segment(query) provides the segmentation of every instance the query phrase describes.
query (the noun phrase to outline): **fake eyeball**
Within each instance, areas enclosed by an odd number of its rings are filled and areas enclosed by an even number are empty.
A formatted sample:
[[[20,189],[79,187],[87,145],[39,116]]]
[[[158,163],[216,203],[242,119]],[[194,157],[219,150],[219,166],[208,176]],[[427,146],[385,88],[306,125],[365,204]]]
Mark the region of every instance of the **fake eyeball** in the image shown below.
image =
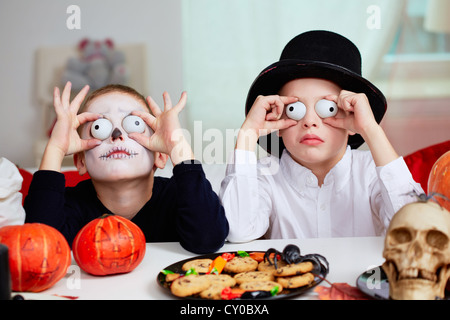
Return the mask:
[[[94,122],[91,127],[91,133],[93,137],[98,139],[103,140],[107,139],[111,134],[113,128],[112,124],[109,120],[102,118],[95,121]]]
[[[290,118],[297,121],[302,119],[305,116],[306,112],[306,106],[301,102],[297,101],[288,105],[286,108],[286,115]]]
[[[146,125],[143,119],[137,116],[132,115],[128,115],[130,116],[125,117],[122,122],[122,126],[125,130],[126,132],[131,133],[133,132],[142,133],[145,131]]]
[[[315,110],[318,115],[322,118],[326,118],[335,116],[338,112],[338,108],[335,102],[330,100],[322,99],[317,102],[315,106]]]

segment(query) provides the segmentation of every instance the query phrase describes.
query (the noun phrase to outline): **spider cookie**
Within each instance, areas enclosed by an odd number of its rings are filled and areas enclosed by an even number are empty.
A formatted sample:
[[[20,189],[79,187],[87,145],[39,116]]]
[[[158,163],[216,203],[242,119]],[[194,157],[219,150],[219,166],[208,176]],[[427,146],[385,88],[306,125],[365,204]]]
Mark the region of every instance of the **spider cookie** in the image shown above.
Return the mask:
[[[244,290],[247,291],[271,291],[274,287],[278,287],[278,292],[280,292],[283,290],[283,286],[279,283],[272,281],[254,281],[252,282],[246,282],[242,283],[239,287]]]
[[[295,276],[287,277],[279,277],[277,278],[277,282],[281,284],[284,288],[290,289],[297,288],[308,285],[314,281],[314,275],[309,272],[304,274]]]
[[[272,272],[275,271],[275,267],[274,264],[269,263],[269,261],[261,261],[259,264],[257,269],[260,271],[268,271]],[[283,261],[277,261],[277,264],[278,268],[283,267],[287,265],[287,263]]]
[[[312,262],[308,261],[304,262],[303,262],[296,264],[290,264],[283,267],[279,268],[272,273],[277,277],[281,277],[298,275],[309,272],[313,270],[313,266]]]
[[[247,271],[249,272],[244,272],[236,274],[234,278],[237,284],[240,284],[245,282],[262,281],[274,281],[274,277],[271,271]]]
[[[210,281],[206,277],[197,275],[190,275],[188,276],[184,276],[174,280],[170,288],[172,293],[176,296],[180,297],[184,297],[196,294],[201,292],[207,289],[210,285]]]
[[[235,257],[226,263],[224,268],[224,272],[231,273],[239,273],[249,271],[254,271],[256,270],[258,266],[258,262],[255,260],[249,257],[242,257],[238,256],[240,257]]]
[[[193,268],[199,273],[206,273],[209,271],[209,267],[212,262],[212,260],[210,259],[196,259],[187,262],[183,264],[182,269],[183,271],[187,271]]]

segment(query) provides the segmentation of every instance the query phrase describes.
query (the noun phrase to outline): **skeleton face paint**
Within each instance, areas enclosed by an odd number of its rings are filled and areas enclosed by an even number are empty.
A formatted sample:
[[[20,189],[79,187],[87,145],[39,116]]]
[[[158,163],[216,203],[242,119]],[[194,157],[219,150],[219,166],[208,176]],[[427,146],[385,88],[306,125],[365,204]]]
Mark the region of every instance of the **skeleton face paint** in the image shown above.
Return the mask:
[[[138,110],[147,111],[147,109],[141,102],[126,94],[120,93],[110,93],[98,97],[93,100],[86,111],[103,114],[103,118],[91,123],[86,124],[82,129],[81,136],[83,139],[95,137],[104,141],[98,146],[85,152],[85,157],[86,167],[92,179],[108,181],[116,181],[119,179],[134,178],[150,174],[154,164],[154,153],[128,137],[128,133],[133,132],[139,132],[145,135],[150,136],[153,132],[140,117],[130,115],[131,111]]]

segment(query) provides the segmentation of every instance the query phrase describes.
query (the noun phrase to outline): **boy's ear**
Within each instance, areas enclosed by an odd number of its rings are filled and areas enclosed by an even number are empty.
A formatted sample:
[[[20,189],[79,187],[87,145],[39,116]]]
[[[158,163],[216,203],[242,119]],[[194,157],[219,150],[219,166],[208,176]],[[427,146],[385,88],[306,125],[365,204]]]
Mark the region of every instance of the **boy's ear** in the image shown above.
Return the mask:
[[[85,175],[83,174],[87,173],[87,168],[86,168],[84,152],[78,152],[80,153],[75,153],[73,156],[74,164],[76,167],[78,171],[79,175]]]
[[[155,159],[154,165],[156,168],[163,169],[164,169],[165,166],[168,159],[168,155],[164,153],[157,152],[156,151],[154,155]]]

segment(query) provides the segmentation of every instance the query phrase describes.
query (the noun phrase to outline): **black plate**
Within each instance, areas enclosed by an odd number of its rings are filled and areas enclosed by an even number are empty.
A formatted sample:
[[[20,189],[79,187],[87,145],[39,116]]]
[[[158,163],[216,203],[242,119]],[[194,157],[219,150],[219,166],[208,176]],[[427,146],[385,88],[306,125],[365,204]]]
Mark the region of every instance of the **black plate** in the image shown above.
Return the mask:
[[[319,273],[315,277],[314,281],[310,285],[298,288],[292,289],[283,289],[283,291],[274,296],[258,299],[282,299],[289,298],[303,294],[319,284],[326,278],[327,270],[325,266],[321,264],[321,269]],[[234,254],[238,257],[238,252],[221,252],[219,253],[203,255],[179,261],[175,263],[164,268],[164,270],[169,270],[175,273],[179,273],[183,274],[182,268],[183,264],[189,261],[199,259],[209,259],[213,260],[224,253],[229,253]],[[157,277],[158,284],[168,291],[171,295],[169,284],[165,280],[165,276],[161,271]],[[193,296],[184,297],[183,299],[206,300],[195,295]],[[246,251],[249,252],[265,252],[263,251]]]
[[[385,300],[389,300],[389,282],[386,274],[381,266],[379,266],[362,273],[357,279],[356,284],[359,289],[364,293],[376,299]],[[450,299],[450,292],[446,291],[445,294],[445,299]]]

